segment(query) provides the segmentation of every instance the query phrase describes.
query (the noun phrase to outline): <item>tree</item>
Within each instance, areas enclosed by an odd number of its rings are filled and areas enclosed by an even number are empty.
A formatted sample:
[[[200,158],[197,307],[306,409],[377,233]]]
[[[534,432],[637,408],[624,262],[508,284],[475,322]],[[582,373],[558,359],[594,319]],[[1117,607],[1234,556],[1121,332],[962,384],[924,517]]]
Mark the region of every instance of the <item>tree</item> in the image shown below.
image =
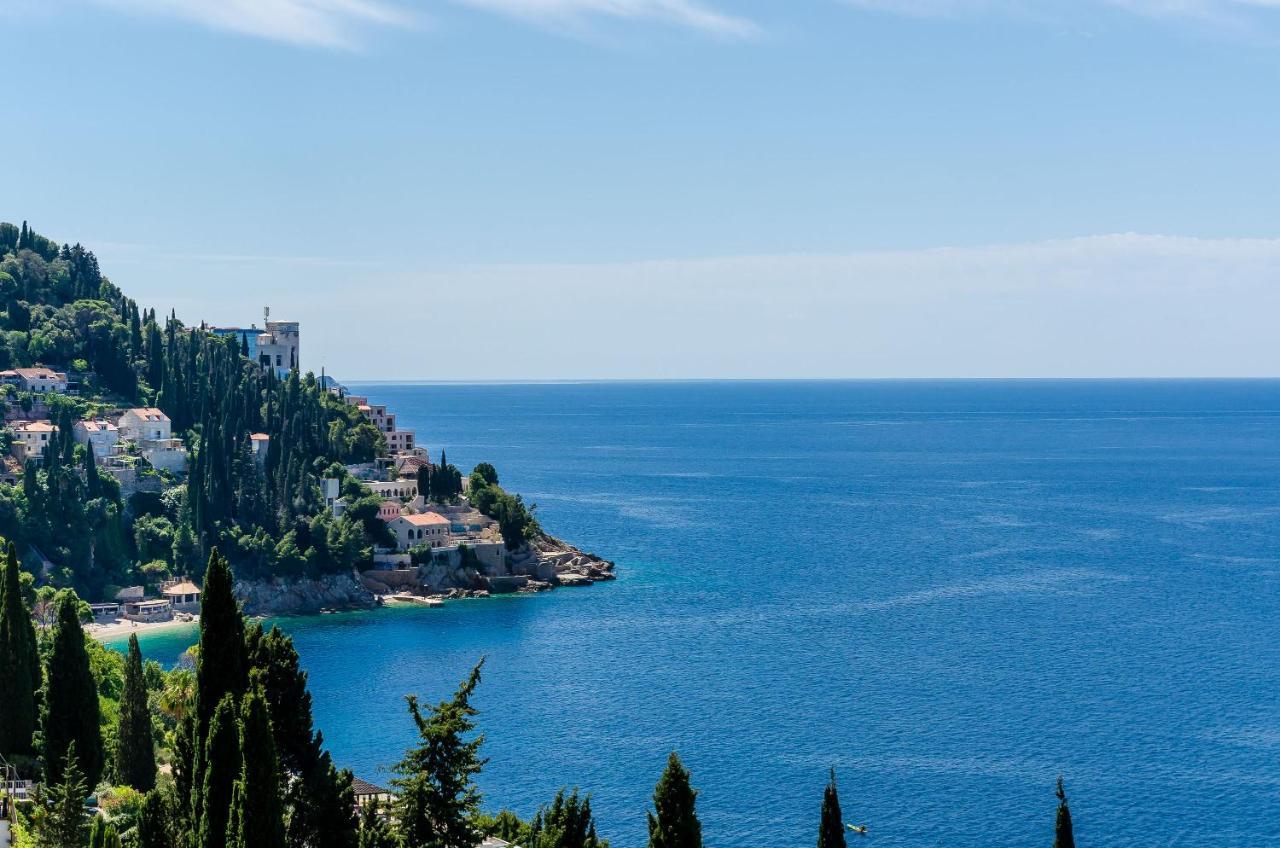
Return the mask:
[[[170,825],[170,810],[165,798],[159,790],[152,790],[146,794],[138,817],[136,848],[169,848],[173,843]]]
[[[475,466],[472,473],[481,477],[487,485],[499,486],[499,478],[496,469],[491,463],[485,462],[481,462]]]
[[[241,709],[241,772],[235,786],[226,844],[230,848],[284,848],[285,840],[280,771],[266,701],[259,689],[245,696]]]
[[[669,756],[667,766],[655,787],[653,799],[655,811],[648,813],[649,848],[701,848],[702,842],[700,822],[696,814],[696,791],[690,786],[690,774],[684,767],[676,753],[672,752]]]
[[[1056,816],[1055,829],[1054,848],[1075,848],[1072,821],[1067,799],[1064,789],[1063,778],[1059,776],[1057,782],[1055,794],[1059,800]]]
[[[136,634],[130,634],[123,689],[116,732],[116,777],[119,782],[132,787],[140,792],[147,792],[155,786],[156,770],[154,744],[146,683],[141,654]]]
[[[822,804],[820,825],[817,843],[818,848],[845,848],[846,844],[844,833],[844,826],[838,794],[834,767],[830,772],[829,781],[824,791]]]
[[[0,664],[0,691],[6,694],[0,698],[0,755],[8,757],[35,755],[34,738],[38,720],[39,698],[42,677],[36,637],[30,609],[21,590],[20,569],[14,544],[7,545],[7,561],[0,569]]]
[[[93,818],[89,833],[88,848],[121,848],[120,837],[115,827],[100,814]]]
[[[60,769],[74,743],[79,767],[90,786],[96,786],[101,776],[104,758],[97,688],[91,669],[80,619],[80,602],[72,591],[60,592],[48,666],[48,677],[45,694],[46,707],[43,724],[43,757],[52,781],[57,782],[62,779]]]
[[[358,843],[357,848],[397,848],[397,842],[391,829],[386,820],[379,811],[379,806],[376,799],[371,799],[362,807],[360,817]]]
[[[474,848],[483,838],[475,824],[481,798],[473,779],[485,764],[478,754],[484,736],[467,737],[474,729],[475,710],[470,704],[470,698],[480,680],[483,658],[450,699],[429,708],[429,716],[424,717],[414,695],[407,696],[409,710],[420,733],[420,745],[409,749],[395,769],[398,776],[392,782],[401,792],[396,804],[404,848]]]
[[[223,848],[227,846],[228,824],[235,786],[241,771],[240,740],[236,706],[232,695],[228,694],[221,700],[211,718],[203,762],[205,766],[201,791],[195,795],[196,811],[192,818],[196,823],[194,848]]]
[[[597,836],[589,796],[581,799],[576,788],[568,797],[562,788],[555,797],[551,805],[540,809],[529,829],[528,838],[523,844],[527,844],[527,848],[607,848],[608,843],[600,841]]]
[[[35,828],[36,845],[40,848],[80,848],[86,844],[89,834],[85,802],[88,792],[85,776],[79,767],[75,743],[68,746],[58,769],[60,781],[48,785],[46,797],[39,799],[39,805],[42,809]]]

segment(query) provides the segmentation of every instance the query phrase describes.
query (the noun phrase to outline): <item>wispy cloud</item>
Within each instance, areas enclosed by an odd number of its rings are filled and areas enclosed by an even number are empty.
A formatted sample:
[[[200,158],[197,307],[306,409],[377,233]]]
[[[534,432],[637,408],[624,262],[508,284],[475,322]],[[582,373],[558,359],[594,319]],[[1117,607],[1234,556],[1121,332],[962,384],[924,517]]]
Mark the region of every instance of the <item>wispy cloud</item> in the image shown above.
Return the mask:
[[[364,32],[376,28],[406,27],[418,20],[423,3],[410,4],[405,0],[87,0],[93,4],[133,14],[166,17],[189,21],[219,30],[302,45],[332,48],[357,47]],[[578,26],[592,19],[652,22],[684,27],[718,37],[741,38],[755,34],[758,28],[748,19],[723,13],[697,0],[446,0],[452,4],[541,24]]]
[[[404,26],[412,23],[412,16],[403,8],[381,0],[90,0],[99,5],[135,14],[166,16],[190,21],[216,29],[302,45],[343,48],[356,46],[361,28],[373,26]]]
[[[467,6],[539,22],[576,22],[588,17],[608,17],[627,20],[652,20],[685,26],[718,36],[747,37],[757,33],[757,26],[747,19],[722,13],[692,0],[453,0]]]
[[[1087,13],[1090,7],[1097,9],[1114,8],[1151,18],[1196,19],[1228,25],[1273,22],[1280,23],[1280,0],[840,0],[845,4],[867,10],[922,17],[948,17],[977,13],[1008,13],[1037,18],[1052,18],[1061,15]]]

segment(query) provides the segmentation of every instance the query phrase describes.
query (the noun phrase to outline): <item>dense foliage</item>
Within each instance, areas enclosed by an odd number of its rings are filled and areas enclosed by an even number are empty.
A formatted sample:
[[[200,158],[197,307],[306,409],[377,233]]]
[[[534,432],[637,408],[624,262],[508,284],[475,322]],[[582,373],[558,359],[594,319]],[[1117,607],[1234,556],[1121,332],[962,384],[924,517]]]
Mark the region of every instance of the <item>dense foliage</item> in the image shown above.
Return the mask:
[[[59,246],[25,225],[0,224],[0,368],[42,365],[64,371],[79,386],[79,397],[22,395],[5,386],[5,400],[30,411],[36,403],[60,428],[44,468],[28,468],[21,486],[0,486],[0,531],[23,549],[31,544],[56,567],[53,579],[95,597],[107,586],[137,581],[136,564],[160,563],[159,571],[199,575],[209,550],[218,545],[245,575],[303,575],[345,570],[368,556],[369,539],[359,518],[334,518],[323,508],[317,476],[333,463],[365,462],[385,448],[381,433],[355,409],[323,389],[316,377],[293,372],[285,379],[247,359],[240,343],[140,308],[101,274],[95,255],[79,245]],[[184,439],[191,451],[189,480],[181,495],[136,511],[120,502],[118,487],[72,439],[70,423],[100,410],[138,405],[155,405],[171,418],[174,435]],[[249,436],[261,432],[271,437],[264,462],[255,461]]]

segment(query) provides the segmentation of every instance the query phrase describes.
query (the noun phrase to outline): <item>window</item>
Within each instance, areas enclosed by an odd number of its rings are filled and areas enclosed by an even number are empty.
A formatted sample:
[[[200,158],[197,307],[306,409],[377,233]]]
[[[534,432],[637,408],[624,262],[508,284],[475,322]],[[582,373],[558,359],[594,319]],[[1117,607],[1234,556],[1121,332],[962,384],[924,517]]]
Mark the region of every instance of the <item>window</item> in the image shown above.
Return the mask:
[[[279,353],[276,356],[276,365],[281,367],[282,363],[282,357]]]

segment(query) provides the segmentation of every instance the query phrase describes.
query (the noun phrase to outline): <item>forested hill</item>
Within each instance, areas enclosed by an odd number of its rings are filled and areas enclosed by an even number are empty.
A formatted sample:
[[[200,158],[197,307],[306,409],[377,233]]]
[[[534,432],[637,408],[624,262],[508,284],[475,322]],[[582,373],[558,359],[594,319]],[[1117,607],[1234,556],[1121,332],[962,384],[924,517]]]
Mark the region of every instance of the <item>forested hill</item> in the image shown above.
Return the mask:
[[[34,402],[48,404],[48,417],[58,428],[41,467],[29,462],[15,485],[0,484],[0,533],[24,549],[26,562],[56,585],[71,585],[89,597],[100,597],[107,586],[154,581],[167,574],[199,575],[215,544],[245,576],[295,576],[349,570],[386,531],[377,517],[378,501],[341,473],[340,464],[368,461],[384,450],[382,435],[357,410],[323,390],[314,375],[293,373],[284,381],[249,360],[239,342],[140,307],[102,274],[94,254],[79,244],[59,245],[24,224],[0,223],[0,370],[40,365],[66,372],[78,385],[78,394],[29,396],[9,384],[0,389],[8,420],[29,415]],[[168,415],[191,454],[187,483],[122,501],[119,486],[71,436],[74,422],[116,409],[155,405]],[[326,474],[341,477],[351,507],[338,519],[326,511],[317,480]],[[261,432],[271,437],[264,464],[254,461],[249,436]]]

